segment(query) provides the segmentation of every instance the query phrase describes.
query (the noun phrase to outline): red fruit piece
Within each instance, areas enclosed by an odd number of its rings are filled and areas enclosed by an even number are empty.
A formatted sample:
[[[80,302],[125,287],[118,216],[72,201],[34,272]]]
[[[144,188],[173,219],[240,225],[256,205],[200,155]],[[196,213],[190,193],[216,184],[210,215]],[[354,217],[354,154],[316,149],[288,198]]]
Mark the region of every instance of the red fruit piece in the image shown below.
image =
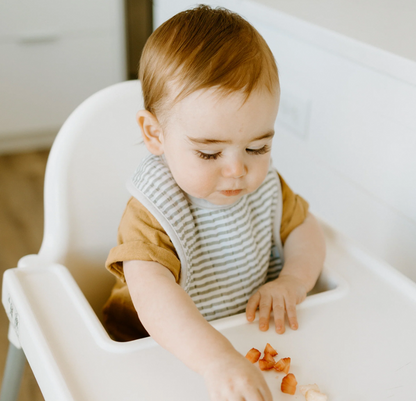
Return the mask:
[[[269,354],[273,357],[277,355],[278,354],[276,350],[268,343],[267,343],[265,348],[264,350],[264,354]]]
[[[264,357],[262,358],[265,360],[273,364],[273,368],[276,363],[276,362],[272,355],[268,353],[265,353]]]
[[[254,348],[252,348],[245,356],[250,362],[255,363],[259,360],[261,353],[260,351]]]
[[[294,375],[290,373],[282,379],[281,388],[282,392],[287,394],[294,395],[296,391],[297,382],[295,377]]]
[[[274,369],[279,372],[283,372],[287,374],[289,373],[291,358],[287,357],[289,358],[283,358],[278,361],[274,366]]]
[[[265,370],[270,370],[274,368],[275,362],[273,358],[268,354],[265,355],[268,356],[273,359],[271,360],[273,361],[268,360],[265,358],[260,359],[259,361],[259,365],[260,369],[264,371]]]

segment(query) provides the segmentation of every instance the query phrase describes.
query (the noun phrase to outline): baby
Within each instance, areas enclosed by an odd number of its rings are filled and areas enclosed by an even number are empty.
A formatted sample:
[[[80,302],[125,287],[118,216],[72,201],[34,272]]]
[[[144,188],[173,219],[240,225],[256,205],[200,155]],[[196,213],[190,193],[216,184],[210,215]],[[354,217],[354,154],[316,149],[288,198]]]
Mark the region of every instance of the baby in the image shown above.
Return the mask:
[[[244,19],[228,10],[201,6],[178,14],[159,27],[147,41],[140,63],[139,77],[142,84],[145,108],[136,115],[145,145],[151,154],[139,166],[128,185],[131,196],[119,227],[118,246],[111,250],[106,265],[119,281],[104,309],[108,331],[117,340],[129,340],[149,334],[161,345],[203,376],[212,400],[272,400],[270,391],[259,369],[237,352],[226,338],[212,327],[208,321],[245,312],[248,321],[253,321],[259,308],[259,330],[268,331],[271,311],[276,332],[284,333],[286,315],[291,329],[298,329],[296,307],[313,287],[323,267],[325,247],[322,233],[316,220],[308,211],[308,203],[293,193],[273,167],[270,156],[280,96],[278,72],[273,55],[261,35]]]

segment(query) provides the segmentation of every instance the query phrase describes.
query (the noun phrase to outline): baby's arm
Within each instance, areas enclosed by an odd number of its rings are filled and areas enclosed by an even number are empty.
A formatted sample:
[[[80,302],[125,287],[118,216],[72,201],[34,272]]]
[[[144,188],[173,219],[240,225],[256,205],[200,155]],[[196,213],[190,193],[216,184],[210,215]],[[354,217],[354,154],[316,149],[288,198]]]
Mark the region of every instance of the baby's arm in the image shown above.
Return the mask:
[[[163,266],[155,262],[135,261],[123,262],[126,281],[135,307],[144,326],[151,336],[162,346],[181,360],[190,368],[203,376],[212,400],[219,401],[223,400],[272,401],[271,393],[259,369],[234,349],[230,342],[204,319],[189,296],[176,282],[170,271]]]
[[[259,307],[259,328],[264,331],[268,329],[271,310],[273,310],[276,333],[281,333],[285,331],[284,317],[286,312],[290,327],[296,330],[298,326],[296,311],[296,305],[300,303],[305,299],[307,294],[313,287],[322,269],[325,256],[325,243],[322,231],[316,219],[312,214],[308,214],[304,222],[292,231],[285,242],[284,253],[285,262],[282,271],[277,279],[262,286],[249,300],[246,309],[246,316],[249,321],[253,321],[255,317],[255,311]]]

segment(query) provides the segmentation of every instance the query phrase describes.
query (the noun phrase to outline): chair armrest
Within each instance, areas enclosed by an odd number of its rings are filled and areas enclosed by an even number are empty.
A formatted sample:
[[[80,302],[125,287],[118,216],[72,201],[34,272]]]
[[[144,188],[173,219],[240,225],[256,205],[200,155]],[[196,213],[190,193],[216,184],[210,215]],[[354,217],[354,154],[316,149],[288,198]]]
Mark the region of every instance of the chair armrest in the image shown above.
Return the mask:
[[[86,336],[87,331],[78,310],[79,304],[84,304],[83,308],[95,316],[91,308],[67,269],[63,266],[55,264],[45,264],[44,260],[37,255],[27,255],[19,261],[19,267],[7,270],[3,277],[2,302],[10,322],[10,329],[17,338],[34,373],[45,399],[73,400],[77,398],[71,392],[67,384],[68,382],[59,359],[58,348],[64,346],[65,339],[68,335],[75,337],[82,335]],[[64,340],[62,344],[58,344],[53,340],[60,337]]]
[[[48,260],[41,256],[37,254],[30,254],[23,257],[18,261],[18,265],[16,265],[20,268],[41,268],[49,265],[51,263]]]

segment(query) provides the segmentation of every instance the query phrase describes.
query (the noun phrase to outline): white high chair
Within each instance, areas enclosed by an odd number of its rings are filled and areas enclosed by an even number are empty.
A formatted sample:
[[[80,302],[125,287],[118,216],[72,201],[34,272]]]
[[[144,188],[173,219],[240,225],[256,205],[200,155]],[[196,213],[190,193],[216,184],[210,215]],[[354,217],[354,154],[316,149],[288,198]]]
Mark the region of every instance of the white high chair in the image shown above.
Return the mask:
[[[75,304],[79,307],[82,315],[96,335],[106,338],[106,334],[97,317],[101,317],[101,309],[114,281],[103,266],[108,250],[115,245],[116,232],[124,207],[129,196],[125,188],[126,179],[146,152],[144,145],[139,143],[141,136],[134,115],[143,105],[140,81],[127,81],[102,90],[88,99],[75,110],[62,127],[52,147],[48,161],[45,178],[45,221],[43,242],[38,255],[27,255],[18,262],[18,271],[6,272],[3,298],[12,326],[9,330],[9,337],[12,347],[10,353],[17,354],[13,347],[22,347],[46,397],[53,392],[50,383],[59,372],[51,373],[53,361],[46,347],[42,350],[45,339],[43,335],[50,336],[50,331],[38,325],[27,330],[25,319],[21,318],[25,313],[41,314],[51,308],[60,317],[65,317],[66,323],[62,326],[55,324],[51,331],[59,331],[63,337],[77,335],[77,320],[72,320]],[[27,305],[18,305],[26,296],[18,299],[7,294],[14,284],[12,276],[21,272],[34,275],[30,280],[40,280],[41,286],[31,288],[40,297],[35,302],[29,297]],[[18,288],[23,293],[29,288]],[[46,377],[48,384],[42,385]],[[47,324],[54,324],[52,319]],[[16,370],[21,363],[17,362]],[[7,390],[13,393],[17,390]]]
[[[39,254],[22,257],[17,268],[7,270],[3,278],[2,301],[11,323],[9,331],[10,351],[0,401],[10,401],[16,398],[25,354],[46,401],[138,401],[209,401],[202,378],[149,338],[123,343],[112,341],[100,322],[101,309],[115,281],[103,266],[109,250],[115,245],[117,228],[129,194],[124,185],[145,153],[135,119],[136,112],[142,108],[141,87],[139,81],[127,81],[102,90],[81,104],[65,122],[51,150],[45,176],[45,228],[43,241]],[[261,351],[268,342],[278,350],[280,357],[292,357],[291,372],[295,374],[299,384],[318,383],[331,400],[337,401],[390,399],[398,401],[414,399],[414,377],[416,373],[416,349],[413,345],[416,328],[416,285],[387,264],[368,255],[336,231],[324,224],[328,250],[325,267],[314,292],[298,307],[299,331],[288,330],[280,337],[272,328],[262,333],[256,323],[248,323],[243,314],[211,322],[244,356],[253,346]],[[280,377],[276,379],[276,373],[265,372],[265,377],[275,399],[288,400],[293,398],[280,392]],[[296,399],[303,399],[298,390]]]

